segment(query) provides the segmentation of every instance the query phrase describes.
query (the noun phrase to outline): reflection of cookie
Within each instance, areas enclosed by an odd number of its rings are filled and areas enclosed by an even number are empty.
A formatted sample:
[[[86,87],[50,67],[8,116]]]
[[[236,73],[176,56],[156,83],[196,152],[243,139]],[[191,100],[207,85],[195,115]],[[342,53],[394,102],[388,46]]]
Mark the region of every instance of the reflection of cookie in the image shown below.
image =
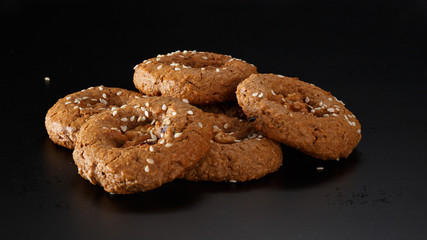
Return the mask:
[[[241,60],[228,56],[207,52],[185,51],[178,51],[165,55],[159,55],[155,58],[148,59],[135,67],[134,82],[136,88],[144,94],[156,96],[162,95],[167,96],[172,96],[181,99],[186,99],[192,104],[203,104],[227,101],[235,99],[235,92],[237,85],[251,74],[256,72],[256,67]]]
[[[70,94],[59,100],[53,107],[48,110],[45,121],[45,125],[49,136],[53,142],[73,150],[76,134],[83,123],[92,116],[101,112],[107,109],[116,108],[126,104],[128,101],[143,96],[139,93],[119,88],[111,88],[100,86],[96,87],[91,87],[82,91]]]
[[[210,150],[207,155],[194,166],[186,171],[184,178],[193,181],[213,181],[217,182],[222,181],[246,181],[259,178],[277,170],[281,166],[283,157],[280,145],[264,137],[256,132],[248,122],[239,120],[238,118],[228,117],[222,114],[205,113],[213,126],[214,135]]]
[[[284,77],[280,75],[268,74],[253,74],[239,85],[236,92],[239,104],[243,109],[249,120],[254,122],[255,127],[260,130],[268,137],[297,149],[307,154],[320,159],[331,159],[346,158],[356,146],[361,138],[361,127],[357,119],[349,110],[345,108],[343,103],[327,92],[311,84],[306,83],[295,78]]]
[[[204,116],[202,111],[179,100],[167,97],[149,97],[136,100],[121,108],[110,111],[105,111],[93,117],[83,124],[77,136],[76,146],[73,155],[75,162],[78,167],[80,175],[92,183],[102,185],[106,192],[124,194],[150,190],[171,181],[181,174],[187,168],[193,165],[206,154],[210,146],[209,141],[212,137],[212,127]]]

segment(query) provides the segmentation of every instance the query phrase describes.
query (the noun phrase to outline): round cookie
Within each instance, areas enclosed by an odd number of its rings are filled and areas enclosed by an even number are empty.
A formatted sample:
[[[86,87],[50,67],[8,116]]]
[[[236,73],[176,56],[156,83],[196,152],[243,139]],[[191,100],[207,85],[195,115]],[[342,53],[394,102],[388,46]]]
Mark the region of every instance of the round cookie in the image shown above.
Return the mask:
[[[105,191],[112,193],[126,194],[151,190],[171,181],[182,174],[184,170],[193,165],[205,155],[211,146],[209,141],[212,137],[212,127],[206,119],[201,110],[177,99],[166,97],[149,97],[136,100],[118,109],[103,112],[93,117],[83,124],[77,136],[76,146],[72,154],[80,175],[92,183],[101,185]]]
[[[256,67],[242,60],[219,54],[207,52],[185,51],[178,51],[165,55],[158,55],[157,57],[146,60],[136,66],[133,80],[136,88],[143,93],[152,96],[172,96],[176,98],[188,100],[192,105],[207,104],[235,100],[235,92],[237,85],[251,74],[257,72]]]
[[[249,122],[221,114],[205,113],[212,124],[214,135],[211,142],[211,147],[207,155],[194,166],[185,172],[184,178],[191,181],[207,181],[222,182],[220,181],[241,182],[261,178],[267,174],[275,171],[281,166],[283,157],[280,145],[271,140],[264,137],[255,130]]]
[[[74,143],[76,139],[76,134],[79,130],[82,124],[94,115],[106,110],[119,107],[136,98],[142,97],[141,93],[118,88],[112,88],[101,86],[92,87],[70,94],[65,97],[58,100],[48,111],[45,118],[45,126],[49,136],[52,141],[57,144],[70,149],[74,149]]]
[[[349,155],[359,142],[361,138],[361,125],[354,115],[346,108],[343,103],[327,92],[313,85],[294,78],[271,74],[253,74],[239,85],[236,92],[239,105],[248,117],[249,121],[253,121],[255,127],[263,132],[267,137],[295,148],[309,155],[323,160],[345,158]]]

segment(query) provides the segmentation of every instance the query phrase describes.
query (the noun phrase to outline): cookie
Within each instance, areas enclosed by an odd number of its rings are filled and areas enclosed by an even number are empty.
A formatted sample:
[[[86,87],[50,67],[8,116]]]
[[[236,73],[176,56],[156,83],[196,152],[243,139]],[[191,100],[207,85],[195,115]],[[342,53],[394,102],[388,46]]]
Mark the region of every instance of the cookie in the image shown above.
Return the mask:
[[[106,110],[119,107],[125,104],[129,101],[142,96],[141,94],[136,92],[118,88],[112,88],[101,86],[91,87],[75,93],[70,94],[65,97],[58,100],[48,111],[45,118],[45,127],[50,138],[53,142],[66,148],[73,149],[76,138],[76,134],[79,130],[82,124],[94,115]]]
[[[158,55],[157,57],[146,60],[136,66],[133,80],[136,88],[143,93],[152,96],[170,96],[181,99],[185,99],[194,105],[207,104],[235,100],[235,92],[237,85],[251,74],[257,72],[256,67],[242,60],[219,54],[207,52],[185,51],[178,51],[165,55]]]
[[[76,146],[72,154],[80,175],[95,185],[99,184],[108,192],[112,193],[125,194],[151,190],[171,181],[182,174],[184,170],[192,166],[206,154],[210,147],[210,140],[212,136],[212,128],[201,110],[177,99],[166,97],[148,97],[135,100],[127,105],[117,109],[103,112],[94,116],[85,123],[77,135]]]
[[[311,156],[322,160],[345,158],[352,152],[361,139],[361,125],[355,116],[345,107],[343,103],[327,92],[313,85],[294,78],[271,74],[253,74],[239,85],[236,92],[238,101],[244,112],[257,129],[263,132],[267,137],[295,148]]]
[[[243,120],[246,120],[246,116],[239,105],[238,105],[237,101],[233,101],[231,102],[227,102],[211,104],[196,106],[205,112],[220,114],[223,114],[230,117],[236,117]]]
[[[185,172],[184,178],[191,181],[207,181],[222,182],[220,181],[241,182],[261,178],[267,174],[275,171],[281,166],[283,157],[280,145],[271,140],[264,137],[252,127],[250,123],[234,117],[229,117],[222,114],[204,113],[208,116],[208,120],[212,123],[214,135],[211,143],[211,147],[207,155],[194,166]]]

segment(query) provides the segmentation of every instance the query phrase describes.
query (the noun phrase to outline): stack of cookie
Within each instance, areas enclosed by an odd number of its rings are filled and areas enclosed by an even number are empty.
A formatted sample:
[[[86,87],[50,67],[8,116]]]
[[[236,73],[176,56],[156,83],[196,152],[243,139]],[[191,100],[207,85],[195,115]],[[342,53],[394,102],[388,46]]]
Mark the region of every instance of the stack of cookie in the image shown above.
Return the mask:
[[[296,79],[272,74],[258,74],[255,66],[230,56],[206,52],[178,51],[146,60],[135,67],[134,84],[140,93],[123,89],[100,86],[89,88],[62,98],[48,111],[45,122],[49,136],[55,143],[74,150],[73,156],[80,175],[92,183],[101,185],[107,192],[124,194],[151,190],[177,178],[182,178],[192,181],[246,181],[259,178],[277,170],[281,166],[283,156],[279,142],[295,148],[309,155],[323,160],[346,158],[360,141],[360,125],[356,118],[343,104],[329,93],[315,86]]]

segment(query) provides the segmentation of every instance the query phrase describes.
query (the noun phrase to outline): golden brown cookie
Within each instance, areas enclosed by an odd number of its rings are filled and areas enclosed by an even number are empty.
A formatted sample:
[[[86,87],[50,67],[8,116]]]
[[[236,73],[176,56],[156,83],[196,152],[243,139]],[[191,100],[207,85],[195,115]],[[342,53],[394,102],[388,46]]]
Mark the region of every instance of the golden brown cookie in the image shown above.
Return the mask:
[[[185,172],[185,179],[193,181],[211,181],[218,182],[222,181],[239,182],[261,178],[267,174],[275,171],[281,166],[283,157],[280,145],[264,137],[247,122],[234,117],[229,117],[222,114],[205,113],[212,125],[214,134],[208,154],[195,165]]]
[[[177,99],[166,97],[148,97],[135,100],[127,105],[117,109],[103,112],[93,117],[83,124],[78,134],[73,156],[80,175],[92,183],[101,185],[106,192],[125,194],[151,190],[171,181],[184,172],[187,168],[192,166],[206,154],[210,147],[209,141],[212,137],[212,127],[206,119],[201,110]]]
[[[264,133],[267,137],[295,148],[309,155],[323,160],[345,158],[349,155],[359,142],[361,138],[361,127],[359,122],[353,114],[342,103],[329,93],[313,85],[294,78],[271,74],[253,74],[239,85],[236,92],[239,105],[248,117],[249,121],[253,121],[255,127]]]
[[[45,118],[45,125],[50,139],[57,144],[70,149],[74,149],[74,143],[76,138],[76,134],[79,130],[82,124],[94,115],[106,110],[117,108],[136,98],[142,97],[141,93],[118,88],[112,88],[101,86],[91,87],[75,93],[70,94],[58,100],[48,111]]]
[[[195,105],[213,103],[235,100],[235,92],[237,85],[251,74],[256,72],[256,67],[242,60],[219,54],[207,52],[185,51],[177,51],[166,55],[158,55],[157,57],[146,60],[136,66],[133,80],[136,88],[142,93],[153,96],[172,96],[176,98],[188,100],[190,103]]]

